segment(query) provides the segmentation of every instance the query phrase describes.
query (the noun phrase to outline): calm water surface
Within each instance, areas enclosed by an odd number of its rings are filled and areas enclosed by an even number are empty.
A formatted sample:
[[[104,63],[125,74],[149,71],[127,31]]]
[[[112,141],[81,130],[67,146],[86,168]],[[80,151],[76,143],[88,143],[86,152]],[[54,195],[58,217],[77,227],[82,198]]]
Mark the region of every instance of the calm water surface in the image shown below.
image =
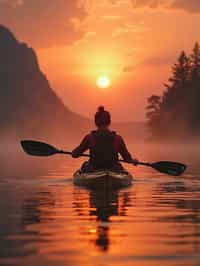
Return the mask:
[[[1,161],[0,194],[0,265],[35,265],[39,266],[52,265],[89,265],[93,266],[116,265],[138,265],[143,266],[150,265],[155,266],[160,265],[195,266],[200,265],[200,168],[197,158],[194,154],[184,158],[174,155],[167,158],[165,153],[165,158],[183,159],[190,163],[190,167],[184,176],[178,178],[166,176],[142,167],[127,167],[136,176],[133,186],[127,189],[117,191],[97,192],[75,187],[72,182],[72,174],[79,166],[82,161],[59,157],[44,159],[37,159],[24,157],[19,161],[5,159]],[[150,155],[142,154],[143,158],[150,159]]]

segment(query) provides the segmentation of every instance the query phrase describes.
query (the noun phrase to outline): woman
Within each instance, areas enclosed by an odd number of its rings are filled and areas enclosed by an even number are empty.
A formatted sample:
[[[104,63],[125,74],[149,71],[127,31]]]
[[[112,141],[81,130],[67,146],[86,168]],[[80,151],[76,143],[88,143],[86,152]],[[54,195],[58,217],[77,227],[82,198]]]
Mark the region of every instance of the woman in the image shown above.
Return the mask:
[[[92,131],[90,134],[86,135],[79,146],[73,150],[72,155],[73,158],[78,158],[84,152],[89,149],[90,153],[90,157],[89,161],[83,164],[82,170],[86,172],[89,171],[104,169],[113,169],[118,171],[123,170],[123,166],[119,163],[119,159],[118,155],[120,154],[125,161],[137,165],[138,161],[132,157],[128,150],[122,137],[109,129],[111,122],[111,117],[109,112],[105,110],[103,106],[100,106],[95,116],[95,122],[97,129],[96,131]]]

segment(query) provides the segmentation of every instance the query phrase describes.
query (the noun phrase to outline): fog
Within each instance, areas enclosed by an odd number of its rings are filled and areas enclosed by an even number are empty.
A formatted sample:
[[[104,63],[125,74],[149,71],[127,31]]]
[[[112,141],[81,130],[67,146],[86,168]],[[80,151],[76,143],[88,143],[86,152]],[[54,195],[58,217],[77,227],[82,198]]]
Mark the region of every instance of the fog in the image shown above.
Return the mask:
[[[36,157],[27,155],[22,149],[20,144],[20,140],[16,141],[8,140],[4,140],[1,144],[0,158],[1,164],[1,175],[20,177],[21,175],[25,176],[29,176],[33,175],[38,175],[37,171],[42,172],[47,171],[50,167],[65,163],[75,171],[78,169],[73,169],[73,164],[77,165],[81,165],[84,160],[84,158],[74,159],[67,155],[56,155],[48,157]],[[152,143],[148,143],[144,140],[130,141],[132,140],[128,139],[126,141],[127,146],[134,158],[144,162],[153,162],[162,160],[175,161],[185,163],[188,167],[186,174],[198,174],[200,170],[199,164],[200,150],[200,143],[196,142],[191,144],[181,143],[160,143],[156,142]],[[78,145],[81,139],[79,138],[75,138],[71,139],[67,138],[66,141],[60,140],[61,141],[49,140],[42,140],[58,148],[63,150],[70,151]],[[128,164],[124,164],[125,168]]]

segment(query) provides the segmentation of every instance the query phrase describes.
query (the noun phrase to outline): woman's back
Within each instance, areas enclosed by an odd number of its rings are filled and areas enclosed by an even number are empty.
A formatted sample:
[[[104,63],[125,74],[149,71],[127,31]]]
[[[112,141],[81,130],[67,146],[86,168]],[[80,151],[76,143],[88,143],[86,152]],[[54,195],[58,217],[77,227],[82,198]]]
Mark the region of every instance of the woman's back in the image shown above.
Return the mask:
[[[116,150],[114,145],[115,143],[116,134],[115,133],[108,130],[103,131],[97,130],[98,131],[93,131],[91,134],[91,138],[93,138],[93,141],[94,145],[90,147],[90,161],[94,168],[97,169],[103,169],[112,168],[117,164],[118,160],[118,151]]]
[[[103,107],[100,107],[98,111],[95,115],[95,123],[97,127],[97,131],[92,131],[90,134],[86,135],[79,146],[72,151],[72,156],[76,158],[89,149],[90,151],[90,159],[87,164],[89,170],[108,169],[115,168],[122,168],[118,161],[118,155],[120,154],[125,161],[129,162],[133,161],[132,157],[128,150],[122,137],[118,135],[114,132],[109,130],[109,126],[111,122],[111,118],[109,112],[105,111]]]

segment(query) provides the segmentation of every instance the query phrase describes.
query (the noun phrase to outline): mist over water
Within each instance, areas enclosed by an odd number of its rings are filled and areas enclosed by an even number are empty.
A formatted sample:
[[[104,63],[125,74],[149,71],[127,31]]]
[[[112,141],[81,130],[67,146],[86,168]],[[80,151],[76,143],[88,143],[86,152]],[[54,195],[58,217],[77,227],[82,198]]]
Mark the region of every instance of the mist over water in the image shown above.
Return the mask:
[[[180,145],[148,145],[144,143],[128,143],[131,151],[137,158],[143,161],[172,160],[188,163],[188,169],[183,177],[172,177],[164,175],[144,167],[125,166],[134,176],[134,184],[129,188],[117,191],[97,192],[73,186],[72,175],[81,165],[83,159],[74,160],[68,156],[56,156],[44,158],[29,157],[23,153],[18,143],[7,143],[2,144],[1,157],[0,188],[0,209],[1,213],[0,226],[0,265],[112,265],[178,265],[188,265],[195,266],[200,264],[200,188],[199,145],[186,146]],[[60,144],[59,148],[71,149],[76,145],[74,141],[67,144]]]

